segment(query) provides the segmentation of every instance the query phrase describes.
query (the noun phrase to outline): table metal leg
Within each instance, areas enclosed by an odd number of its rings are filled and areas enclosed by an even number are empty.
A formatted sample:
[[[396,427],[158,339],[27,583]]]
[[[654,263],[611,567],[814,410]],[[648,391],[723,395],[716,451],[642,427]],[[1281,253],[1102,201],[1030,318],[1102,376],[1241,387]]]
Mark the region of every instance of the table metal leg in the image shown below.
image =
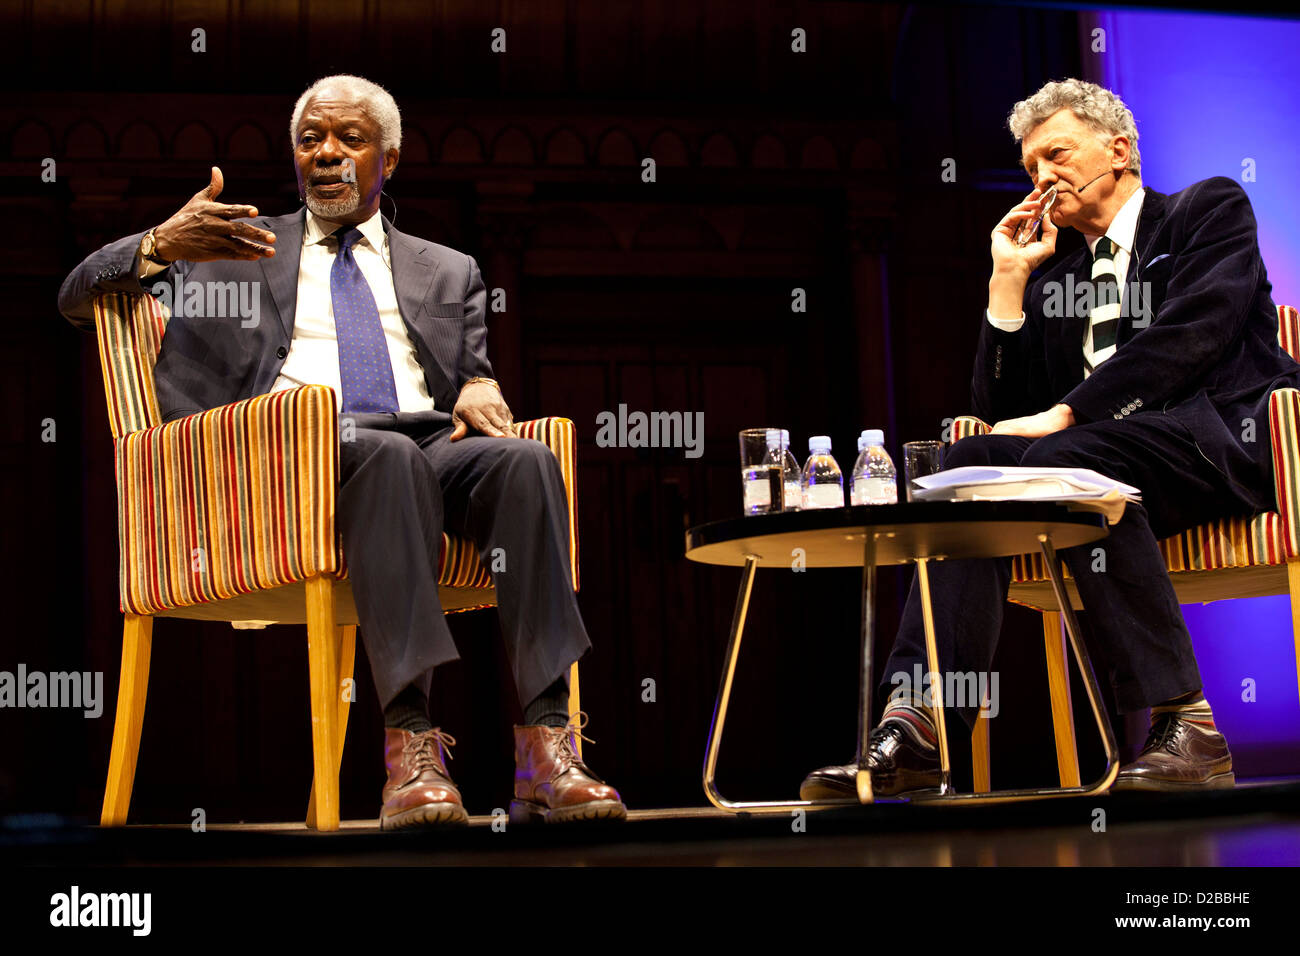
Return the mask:
[[[1119,767],[1118,753],[1112,728],[1103,707],[1099,690],[1087,652],[1079,635],[1077,623],[1061,574],[1056,554],[1048,534],[1042,533],[1038,538],[1054,593],[1059,604],[1076,663],[1079,668],[1103,745],[1107,764],[1102,776],[1088,786],[1007,790],[988,793],[954,794],[915,798],[915,803],[940,805],[952,803],[975,804],[1010,802],[1056,797],[1101,795],[1109,788],[1117,776]],[[927,651],[931,647],[930,624],[927,616]],[[923,584],[926,613],[929,614],[929,601]],[[940,723],[941,740],[944,732]]]
[[[951,793],[951,771],[943,696],[943,681],[939,666],[928,575],[928,558],[919,557],[916,562],[921,598],[928,671],[927,680],[929,684],[928,693],[924,687],[920,690],[932,701],[931,712],[933,721],[937,730],[941,764],[940,784],[937,795],[943,796]]]
[[[1048,534],[1038,535],[1051,583],[1063,616],[1066,629],[1104,747],[1106,766],[1102,776],[1089,786],[1008,790],[989,793],[953,794],[943,701],[943,682],[939,666],[928,575],[928,558],[916,559],[921,594],[931,697],[941,756],[941,788],[936,794],[917,795],[912,802],[928,805],[1002,803],[1055,797],[1100,795],[1110,787],[1118,773],[1118,754],[1113,731],[1102,705],[1100,693],[1061,575],[1057,557]],[[862,607],[857,789],[858,799],[811,801],[731,801],[718,792],[715,779],[722,735],[759,557],[747,554],[736,604],[726,657],[708,743],[703,778],[706,795],[714,807],[735,812],[783,813],[795,810],[851,806],[873,802],[870,774],[866,767],[867,743],[870,734],[871,698],[873,684],[872,641],[874,637],[875,537],[869,533],[864,548]]]
[[[874,800],[870,771],[867,766],[867,759],[871,721],[871,700],[873,684],[873,644],[875,633],[875,534],[869,531],[865,536],[863,566],[862,600],[860,632],[861,649],[860,664],[860,687],[856,787],[859,804],[870,804]]]
[[[723,796],[716,787],[715,776],[722,735],[745,623],[758,557],[753,555],[747,555],[737,600],[719,692],[715,707],[706,756],[703,777],[704,790],[709,801],[718,808],[735,812],[764,813],[787,813],[793,810],[851,806],[859,805],[857,800],[794,801],[732,801]]]
[[[1048,534],[1039,534],[1038,538],[1049,574],[1075,658],[1083,679],[1091,708],[1102,740],[1106,759],[1106,770],[1093,791],[1108,789],[1118,774],[1119,757],[1113,730],[1101,699],[1100,690],[1085,646],[1079,634],[1078,623],[1062,578],[1056,553]]]

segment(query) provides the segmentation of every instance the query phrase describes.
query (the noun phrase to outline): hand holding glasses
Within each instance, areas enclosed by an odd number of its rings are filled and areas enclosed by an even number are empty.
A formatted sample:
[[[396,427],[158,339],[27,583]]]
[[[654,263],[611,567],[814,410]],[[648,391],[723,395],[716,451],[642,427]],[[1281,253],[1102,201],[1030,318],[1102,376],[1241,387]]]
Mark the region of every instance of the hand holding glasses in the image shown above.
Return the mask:
[[[1035,215],[1023,221],[1015,233],[1014,239],[1018,246],[1025,247],[1037,237],[1039,227],[1045,217],[1049,215],[1058,195],[1058,187],[1054,182],[1043,194],[1040,198],[1040,211]]]

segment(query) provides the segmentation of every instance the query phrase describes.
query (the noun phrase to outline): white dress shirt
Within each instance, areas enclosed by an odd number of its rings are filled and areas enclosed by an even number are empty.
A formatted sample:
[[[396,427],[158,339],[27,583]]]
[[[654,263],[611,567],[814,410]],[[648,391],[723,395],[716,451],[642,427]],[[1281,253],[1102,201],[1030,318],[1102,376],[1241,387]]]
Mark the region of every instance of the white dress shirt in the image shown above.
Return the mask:
[[[1114,260],[1116,274],[1119,278],[1121,315],[1125,296],[1127,292],[1126,279],[1130,258],[1135,244],[1136,232],[1146,190],[1140,185],[1116,214],[1104,235],[1110,238],[1115,247]],[[1023,310],[1018,318],[1006,319],[994,317],[986,311],[986,316],[990,324],[1003,331],[1015,332],[1022,326],[1025,316]],[[1095,246],[1102,236],[1084,233],[1090,254],[1095,253]],[[1089,327],[1088,335],[1092,334]]]
[[[324,384],[334,389],[342,409],[342,396],[336,331],[329,278],[337,253],[337,241],[330,238],[342,225],[317,217],[307,210],[299,270],[293,335],[288,354],[271,392],[311,384]],[[436,406],[428,391],[424,372],[399,311],[392,272],[389,242],[378,213],[357,226],[363,236],[353,245],[353,255],[370,288],[378,310],[392,366],[400,412],[430,411]]]
[[[300,261],[294,327],[290,350],[271,392],[312,384],[329,385],[335,392],[341,410],[343,399],[329,277],[338,248],[330,236],[342,225],[317,217],[308,209]],[[373,294],[385,334],[401,413],[433,409],[436,405],[428,392],[424,373],[397,306],[388,239],[378,212],[358,227],[364,236],[353,245],[353,254]],[[167,267],[138,257],[138,276],[142,281]]]

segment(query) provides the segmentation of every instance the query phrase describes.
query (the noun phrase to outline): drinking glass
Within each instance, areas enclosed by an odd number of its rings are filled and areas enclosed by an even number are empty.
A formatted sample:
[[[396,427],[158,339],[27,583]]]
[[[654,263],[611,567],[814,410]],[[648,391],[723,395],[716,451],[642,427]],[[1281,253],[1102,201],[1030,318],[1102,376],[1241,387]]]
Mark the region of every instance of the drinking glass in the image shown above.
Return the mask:
[[[781,430],[773,428],[753,428],[744,430],[739,433],[742,479],[743,510],[746,515],[764,514],[783,511],[783,486],[782,463],[786,445]]]
[[[913,494],[916,487],[914,483],[917,478],[939,472],[942,467],[942,455],[944,443],[939,441],[915,441],[906,443],[902,446],[906,481],[906,495],[909,502],[913,501]]]

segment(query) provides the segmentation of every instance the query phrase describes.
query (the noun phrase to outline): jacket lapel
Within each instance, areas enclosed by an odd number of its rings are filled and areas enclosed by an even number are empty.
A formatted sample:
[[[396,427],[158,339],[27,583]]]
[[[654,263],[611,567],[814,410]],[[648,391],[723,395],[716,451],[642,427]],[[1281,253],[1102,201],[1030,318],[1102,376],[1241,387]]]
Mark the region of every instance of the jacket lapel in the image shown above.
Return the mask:
[[[1080,291],[1091,282],[1092,258],[1086,244],[1078,254],[1079,258],[1067,274],[1073,280],[1065,282],[1069,300],[1064,302],[1064,315],[1061,325],[1062,345],[1069,382],[1076,384],[1083,380],[1083,345],[1086,335],[1089,316],[1081,313],[1076,304],[1080,301]]]
[[[260,224],[277,236],[276,255],[270,258],[261,259],[260,263],[271,295],[272,303],[285,334],[285,341],[292,340],[298,279],[306,212],[304,207],[298,213],[266,220]]]
[[[1146,187],[1134,245],[1134,255],[1130,256],[1124,291],[1124,307],[1117,332],[1117,343],[1121,346],[1133,338],[1140,329],[1134,329],[1133,321],[1146,314],[1149,320],[1154,320],[1154,314],[1159,302],[1148,301],[1151,297],[1142,282],[1143,269],[1151,263],[1155,254],[1155,241],[1158,230],[1166,215],[1168,196]]]
[[[385,217],[383,223],[388,236],[394,284],[400,312],[416,346],[427,377],[430,394],[438,401],[455,392],[454,380],[459,358],[459,334],[453,343],[436,327],[425,306],[441,263],[434,255],[429,243],[397,231]]]

